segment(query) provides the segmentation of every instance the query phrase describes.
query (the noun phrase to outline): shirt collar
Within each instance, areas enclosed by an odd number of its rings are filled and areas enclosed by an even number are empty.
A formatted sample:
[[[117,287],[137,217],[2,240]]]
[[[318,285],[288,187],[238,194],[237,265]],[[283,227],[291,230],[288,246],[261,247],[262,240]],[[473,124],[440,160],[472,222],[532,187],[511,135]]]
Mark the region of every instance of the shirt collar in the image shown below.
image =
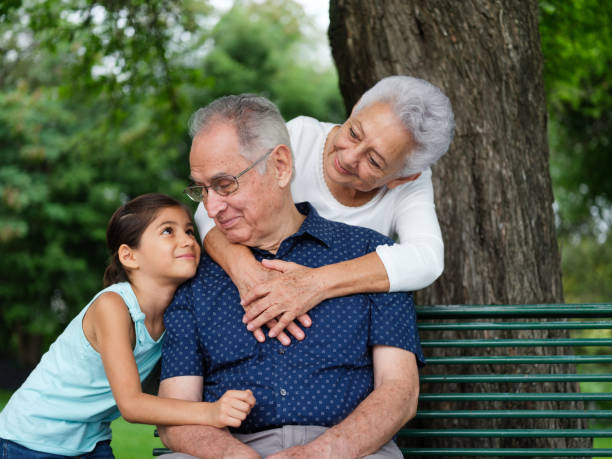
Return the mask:
[[[328,220],[321,217],[313,206],[308,202],[296,203],[296,207],[300,213],[306,216],[306,217],[299,229],[292,237],[302,236],[300,235],[308,234],[324,243],[327,247],[333,245],[333,234],[332,223]]]
[[[290,241],[296,238],[305,237],[311,237],[319,241],[323,244],[328,247],[332,246],[333,238],[333,230],[331,227],[331,222],[321,217],[313,206],[308,201],[295,204],[299,212],[306,217],[297,232],[289,236],[282,241],[275,256],[280,256],[292,245]],[[251,250],[262,255],[266,256],[269,252],[251,246]]]

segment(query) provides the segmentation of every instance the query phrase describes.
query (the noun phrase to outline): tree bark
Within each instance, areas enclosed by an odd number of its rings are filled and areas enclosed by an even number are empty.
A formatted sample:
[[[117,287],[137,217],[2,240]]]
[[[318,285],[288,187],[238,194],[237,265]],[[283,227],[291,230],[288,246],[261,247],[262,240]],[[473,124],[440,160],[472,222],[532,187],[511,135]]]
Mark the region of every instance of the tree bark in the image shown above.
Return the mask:
[[[432,168],[437,210],[445,242],[445,272],[431,287],[417,293],[418,304],[518,304],[563,302],[560,261],[554,225],[553,199],[548,160],[547,119],[536,1],[492,0],[488,1],[420,0],[331,0],[329,38],[340,79],[340,87],[348,112],[363,92],[383,77],[395,74],[405,74],[425,79],[440,87],[452,102],[456,120],[456,133],[450,151]],[[583,447],[589,444],[589,439],[506,439],[490,446],[539,447]],[[532,420],[532,425],[512,426],[512,420],[485,421],[488,427],[578,428],[582,425],[580,420]],[[575,384],[549,383],[544,387],[530,388],[507,385],[507,390],[574,392],[577,388]],[[533,331],[523,337],[553,337],[557,332]],[[491,368],[479,366],[472,373],[491,373]],[[472,392],[474,388],[454,387],[457,391]],[[551,370],[544,364],[539,371],[547,373]],[[504,336],[499,332],[491,332],[489,336]],[[460,441],[452,446],[470,446]],[[483,446],[483,439],[472,440]]]

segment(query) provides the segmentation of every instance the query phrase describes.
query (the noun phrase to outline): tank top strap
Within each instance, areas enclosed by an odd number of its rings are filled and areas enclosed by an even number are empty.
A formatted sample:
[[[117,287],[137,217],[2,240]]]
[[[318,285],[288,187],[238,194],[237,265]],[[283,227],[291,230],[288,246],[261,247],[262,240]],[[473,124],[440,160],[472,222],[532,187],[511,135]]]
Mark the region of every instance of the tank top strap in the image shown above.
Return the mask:
[[[106,289],[113,291],[121,296],[127,306],[134,325],[137,341],[137,349],[139,349],[140,345],[149,346],[155,342],[146,328],[144,321],[146,316],[141,309],[136,296],[129,282],[121,282],[110,286]]]
[[[145,320],[145,314],[141,310],[136,296],[129,282],[121,282],[119,283],[113,284],[105,289],[105,291],[112,291],[120,295],[128,308],[128,310],[132,319],[135,324]]]

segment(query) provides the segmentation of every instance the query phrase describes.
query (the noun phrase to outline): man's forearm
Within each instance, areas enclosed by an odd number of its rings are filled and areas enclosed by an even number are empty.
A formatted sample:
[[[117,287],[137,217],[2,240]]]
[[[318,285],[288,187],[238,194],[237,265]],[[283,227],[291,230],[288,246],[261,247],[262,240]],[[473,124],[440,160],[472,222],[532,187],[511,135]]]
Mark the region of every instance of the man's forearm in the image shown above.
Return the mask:
[[[252,449],[242,443],[231,435],[228,430],[207,426],[186,425],[188,426],[159,426],[158,430],[162,441],[166,446],[174,451],[181,452],[204,459],[233,458],[259,458],[259,455]]]
[[[416,414],[418,395],[418,386],[403,380],[392,380],[385,383],[375,390],[364,400],[357,407],[351,414],[340,423],[328,430],[316,440],[328,444],[327,450],[333,453],[330,457],[352,457],[357,458],[376,452],[393,437],[398,430]]]
[[[398,430],[416,414],[418,394],[418,387],[413,387],[405,381],[397,380],[386,383],[370,394],[344,421],[328,430],[323,434],[321,439],[334,445],[333,450],[346,451],[349,457],[362,457],[377,451],[392,438]]]

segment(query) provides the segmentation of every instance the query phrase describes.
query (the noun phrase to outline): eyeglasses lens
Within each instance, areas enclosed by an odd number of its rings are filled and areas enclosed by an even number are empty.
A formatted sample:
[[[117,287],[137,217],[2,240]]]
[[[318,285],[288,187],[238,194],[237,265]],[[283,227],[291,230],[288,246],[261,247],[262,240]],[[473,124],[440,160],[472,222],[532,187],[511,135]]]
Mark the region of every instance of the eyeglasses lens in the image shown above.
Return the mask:
[[[211,188],[218,194],[222,196],[226,196],[232,193],[238,189],[238,182],[235,177],[229,176],[222,176],[224,177],[219,177],[212,181]]]

